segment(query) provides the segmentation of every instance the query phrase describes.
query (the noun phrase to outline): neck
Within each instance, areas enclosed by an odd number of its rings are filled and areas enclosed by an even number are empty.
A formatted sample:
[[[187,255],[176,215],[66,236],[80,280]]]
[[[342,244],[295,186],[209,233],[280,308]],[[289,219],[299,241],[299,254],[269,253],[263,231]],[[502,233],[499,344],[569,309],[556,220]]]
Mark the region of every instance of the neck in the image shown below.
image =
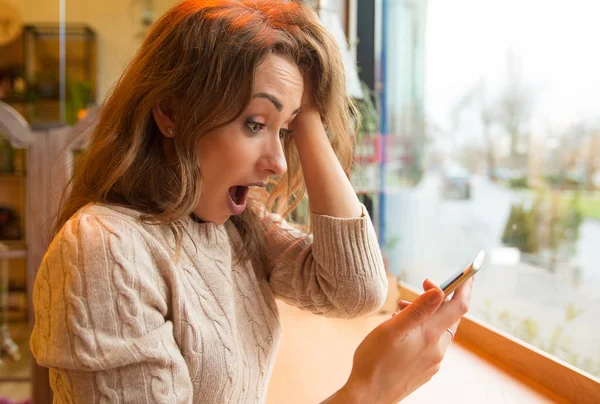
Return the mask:
[[[198,217],[192,212],[190,215],[193,220],[198,223],[206,223],[206,222]]]

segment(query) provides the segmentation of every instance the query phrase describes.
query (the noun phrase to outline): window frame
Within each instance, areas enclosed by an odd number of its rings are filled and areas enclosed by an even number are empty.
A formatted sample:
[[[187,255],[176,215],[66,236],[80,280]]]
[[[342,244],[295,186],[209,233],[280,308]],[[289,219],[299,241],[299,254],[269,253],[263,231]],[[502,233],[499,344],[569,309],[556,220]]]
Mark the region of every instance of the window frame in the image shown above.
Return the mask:
[[[509,334],[488,325],[470,315],[466,315],[463,319],[456,334],[456,341],[464,345],[469,349],[488,357],[496,363],[504,365],[564,398],[572,402],[595,402],[600,398],[600,379],[586,373],[566,362],[552,356],[538,348],[517,339]],[[401,299],[412,301],[421,293],[404,282],[398,281],[397,286]],[[351,17],[359,18],[357,11],[357,2],[353,0],[346,0],[346,19],[350,24]],[[355,26],[347,34],[351,43],[356,43],[358,39]],[[373,47],[372,52],[376,52],[373,43],[364,46]],[[387,274],[397,279],[396,275],[389,273]],[[373,7],[377,4],[377,0],[373,0]],[[353,24],[360,24],[357,20]]]

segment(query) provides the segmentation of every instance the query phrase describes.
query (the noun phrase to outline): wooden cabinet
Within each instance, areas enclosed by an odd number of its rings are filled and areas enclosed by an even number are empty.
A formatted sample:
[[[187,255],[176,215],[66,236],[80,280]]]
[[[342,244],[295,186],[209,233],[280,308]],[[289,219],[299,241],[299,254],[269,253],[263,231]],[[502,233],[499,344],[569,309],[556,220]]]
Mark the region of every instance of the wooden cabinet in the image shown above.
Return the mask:
[[[0,293],[1,308],[9,308],[8,314],[0,311],[0,349],[2,349],[3,324],[8,324],[8,332],[19,349],[21,358],[14,361],[7,360],[0,364],[0,397],[5,396],[15,399],[31,398],[34,404],[52,403],[47,370],[36,366],[29,349],[29,337],[33,323],[32,289],[35,276],[51,239],[51,227],[65,186],[70,176],[75,153],[83,148],[96,112],[91,110],[87,117],[74,126],[60,126],[32,129],[26,121],[15,109],[0,101],[0,138],[9,142],[13,150],[11,168],[0,172],[0,207],[6,206],[18,216],[19,236],[12,240],[0,240],[0,292],[7,290],[10,294]],[[16,296],[22,296],[23,312],[16,310],[20,299]],[[6,283],[9,288],[1,289]],[[29,390],[32,394],[22,395]],[[22,388],[27,384],[31,389]]]
[[[34,136],[25,120],[14,110],[0,103],[0,353],[0,395],[22,398],[23,386],[31,383],[31,355],[28,345],[30,329],[29,318],[30,298],[28,280],[29,237],[28,224],[30,198],[28,190],[29,178],[27,167],[29,149],[34,142]]]

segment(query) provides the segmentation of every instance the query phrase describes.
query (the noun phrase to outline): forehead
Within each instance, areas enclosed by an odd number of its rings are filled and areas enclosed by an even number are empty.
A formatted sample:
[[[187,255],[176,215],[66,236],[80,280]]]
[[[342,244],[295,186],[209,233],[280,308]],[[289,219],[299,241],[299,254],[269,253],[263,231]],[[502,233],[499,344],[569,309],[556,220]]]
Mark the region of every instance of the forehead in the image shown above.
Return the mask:
[[[255,74],[254,81],[253,92],[267,92],[284,97],[297,97],[299,102],[303,89],[303,77],[297,65],[292,61],[285,57],[277,55],[268,55],[265,59],[258,67]]]

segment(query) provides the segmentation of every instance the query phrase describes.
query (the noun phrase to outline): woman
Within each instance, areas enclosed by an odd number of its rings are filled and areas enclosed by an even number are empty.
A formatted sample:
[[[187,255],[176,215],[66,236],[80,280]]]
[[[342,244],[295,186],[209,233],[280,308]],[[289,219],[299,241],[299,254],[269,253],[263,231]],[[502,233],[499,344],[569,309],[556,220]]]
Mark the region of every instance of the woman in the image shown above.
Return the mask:
[[[347,177],[351,162],[351,104],[347,98],[340,53],[312,10],[295,2],[218,1],[188,0],[172,8],[154,26],[103,107],[84,159],[57,218],[56,233],[37,276],[34,297],[36,323],[31,339],[32,352],[40,365],[49,367],[56,402],[197,403],[263,403],[281,332],[275,297],[319,315],[351,318],[375,311],[385,300],[387,283],[375,232]],[[426,294],[371,333],[356,351],[353,370],[347,384],[329,398],[328,402],[395,402],[433,376],[458,322],[467,307],[469,288],[460,289],[452,301],[442,304],[443,294],[433,283],[425,282]],[[306,187],[310,200],[312,235],[307,235],[291,227],[280,217],[300,200]]]

